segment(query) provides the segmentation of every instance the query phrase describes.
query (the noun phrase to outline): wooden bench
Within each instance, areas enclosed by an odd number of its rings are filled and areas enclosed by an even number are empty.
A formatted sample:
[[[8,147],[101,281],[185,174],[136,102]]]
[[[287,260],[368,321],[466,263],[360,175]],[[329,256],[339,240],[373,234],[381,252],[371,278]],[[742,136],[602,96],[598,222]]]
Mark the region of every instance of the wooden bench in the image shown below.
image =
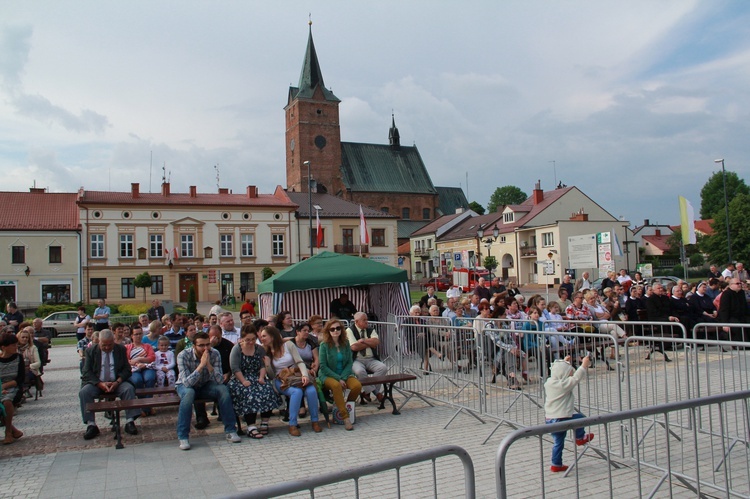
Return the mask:
[[[384,397],[377,409],[381,410],[385,408],[385,401],[388,400],[392,405],[393,409],[392,414],[396,415],[400,414],[397,408],[393,395],[393,387],[397,382],[416,380],[416,376],[411,374],[401,373],[396,374],[391,374],[383,376],[378,376],[368,377],[361,381],[362,386],[378,385],[382,383]]]

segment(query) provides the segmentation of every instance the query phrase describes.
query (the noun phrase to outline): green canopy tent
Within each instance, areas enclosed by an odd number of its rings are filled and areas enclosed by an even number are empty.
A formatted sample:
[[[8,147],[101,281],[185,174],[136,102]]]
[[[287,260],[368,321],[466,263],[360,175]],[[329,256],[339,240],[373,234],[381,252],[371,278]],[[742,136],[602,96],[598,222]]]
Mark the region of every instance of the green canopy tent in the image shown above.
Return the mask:
[[[395,267],[364,258],[344,255],[325,251],[285,269],[259,284],[258,289],[261,314],[264,318],[288,309],[294,318],[306,319],[313,315],[319,315],[328,319],[330,303],[346,292],[359,311],[374,313],[383,321],[390,315],[407,315],[410,298],[406,271]]]

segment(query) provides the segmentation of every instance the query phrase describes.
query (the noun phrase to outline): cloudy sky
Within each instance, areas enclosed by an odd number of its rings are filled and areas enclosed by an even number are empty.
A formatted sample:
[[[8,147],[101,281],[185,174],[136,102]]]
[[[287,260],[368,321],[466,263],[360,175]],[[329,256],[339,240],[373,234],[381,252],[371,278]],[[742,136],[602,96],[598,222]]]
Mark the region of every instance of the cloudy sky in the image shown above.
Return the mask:
[[[141,182],[141,190],[158,190],[164,163],[175,193],[197,184],[199,191],[215,192],[217,164],[222,186],[240,191],[252,183],[266,193],[285,182],[284,108],[289,84],[297,85],[308,34],[308,13],[312,14],[313,34],[326,85],[340,98],[342,141],[385,143],[393,110],[403,143],[417,145],[435,184],[468,187],[468,198],[486,204],[495,187],[515,184],[529,194],[537,178],[549,190],[556,180],[577,186],[614,215],[640,225],[645,217],[663,223],[678,223],[677,195],[685,195],[699,212],[700,189],[723,156],[727,168],[750,180],[750,2],[713,0],[516,2],[378,1],[198,2],[194,1],[62,2],[51,1],[3,2],[0,8],[0,166],[4,190],[25,190],[35,184],[55,192],[78,190],[128,190],[130,182]]]

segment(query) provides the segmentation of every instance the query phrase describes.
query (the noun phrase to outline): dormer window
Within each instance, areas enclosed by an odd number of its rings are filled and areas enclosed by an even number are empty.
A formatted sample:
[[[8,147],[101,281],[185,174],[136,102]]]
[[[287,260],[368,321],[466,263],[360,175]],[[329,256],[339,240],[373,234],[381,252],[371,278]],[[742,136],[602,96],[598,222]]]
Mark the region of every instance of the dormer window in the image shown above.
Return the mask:
[[[514,221],[514,213],[512,212],[507,212],[503,214],[503,217],[504,223],[513,223]]]

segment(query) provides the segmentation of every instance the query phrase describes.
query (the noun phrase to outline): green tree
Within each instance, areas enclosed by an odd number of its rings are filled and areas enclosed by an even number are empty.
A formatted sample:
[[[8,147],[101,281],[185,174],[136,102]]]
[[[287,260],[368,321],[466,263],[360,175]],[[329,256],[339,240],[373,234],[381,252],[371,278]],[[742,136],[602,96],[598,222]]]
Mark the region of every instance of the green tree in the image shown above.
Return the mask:
[[[490,256],[488,256],[484,258],[482,263],[485,268],[492,274],[493,270],[498,267],[498,262],[494,256],[488,255]]]
[[[496,211],[499,206],[514,204],[520,204],[528,198],[527,194],[525,193],[519,188],[515,186],[503,186],[496,189],[490,198],[487,209],[488,213],[492,213]]]
[[[187,305],[187,312],[191,314],[197,314],[197,310],[196,295],[195,286],[191,285],[188,290]]]
[[[732,260],[745,262],[750,261],[750,219],[747,215],[750,211],[750,194],[739,193],[729,204],[729,221],[730,227]],[[713,235],[702,238],[700,244],[702,251],[708,255],[710,262],[722,265],[728,262],[726,224],[725,210],[720,210],[716,213],[712,227],[714,231]]]
[[[669,247],[668,255],[680,255],[680,243],[682,239],[681,231],[681,227],[677,227],[669,237],[667,240],[667,244]],[[696,233],[697,244],[689,244],[685,246],[685,253],[686,257],[691,257],[700,252],[699,246],[702,235]]]
[[[707,219],[716,218],[719,211],[724,212],[724,185],[722,172],[718,171],[711,176],[701,190],[701,204],[700,215],[702,219]],[[739,178],[736,172],[726,171],[727,199],[729,203],[739,194],[743,194],[750,195],[750,189],[743,179]]]
[[[144,273],[137,275],[134,280],[134,286],[137,288],[143,288],[143,298],[144,304],[146,301],[146,289],[152,287],[152,279],[148,272],[144,272]]]
[[[469,203],[469,209],[470,209],[479,215],[481,215],[485,214],[485,209],[482,205],[475,201],[473,201]]]
[[[266,280],[272,277],[275,273],[270,267],[264,267],[261,272],[262,272],[262,280]]]

